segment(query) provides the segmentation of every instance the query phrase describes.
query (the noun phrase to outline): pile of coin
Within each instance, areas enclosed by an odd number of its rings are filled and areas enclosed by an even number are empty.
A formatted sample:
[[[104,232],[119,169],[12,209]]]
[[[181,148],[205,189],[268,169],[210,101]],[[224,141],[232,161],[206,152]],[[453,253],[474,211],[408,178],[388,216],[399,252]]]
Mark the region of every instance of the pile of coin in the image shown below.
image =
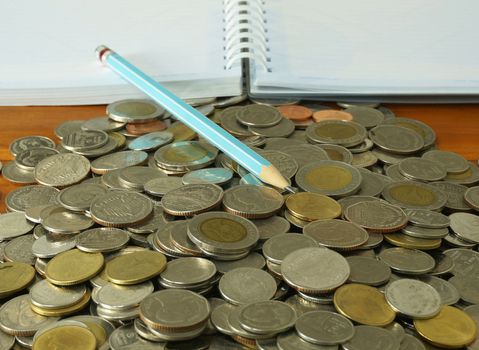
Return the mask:
[[[8,212],[0,215],[0,349],[50,349],[53,343],[64,349],[267,349],[292,350],[302,349],[383,350],[461,348],[478,349],[477,328],[479,321],[479,168],[456,153],[435,149],[436,134],[428,125],[412,119],[396,117],[388,108],[371,104],[340,104],[341,110],[312,101],[276,100],[248,100],[244,97],[189,100],[191,104],[275,165],[298,191],[290,195],[265,184],[154,103],[147,100],[123,100],[108,105],[105,117],[63,123],[54,130],[59,143],[42,136],[31,136],[11,141],[10,148],[14,160],[4,165],[2,174],[7,180],[24,185],[13,190],[4,198]]]

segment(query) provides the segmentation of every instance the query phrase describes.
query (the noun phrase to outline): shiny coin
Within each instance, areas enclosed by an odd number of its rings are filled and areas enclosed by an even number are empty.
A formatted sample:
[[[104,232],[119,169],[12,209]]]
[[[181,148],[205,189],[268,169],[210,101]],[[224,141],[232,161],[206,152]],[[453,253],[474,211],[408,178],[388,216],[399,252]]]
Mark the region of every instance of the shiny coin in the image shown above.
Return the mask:
[[[247,330],[241,325],[240,318],[240,313],[244,307],[239,307],[241,308],[234,309],[229,313],[228,318],[228,323],[233,333],[233,339],[242,344],[249,345],[249,344],[254,345],[254,340],[259,339],[271,338],[272,334],[264,334],[254,333]]]
[[[243,307],[239,311],[239,322],[244,329],[255,334],[272,334],[286,331],[294,325],[297,318],[295,310],[286,303],[278,301],[263,301],[249,304]],[[270,316],[265,318],[265,315]]]
[[[384,202],[376,201],[370,201],[366,202],[361,202],[348,206],[344,211],[344,215],[347,220],[373,232],[392,232],[402,228],[402,227],[406,226],[408,220],[406,214],[398,207]]]
[[[328,292],[333,290],[345,283],[349,276],[350,272],[349,263],[339,254],[326,248],[304,248],[295,251],[286,256],[281,265],[281,271],[283,278],[289,285],[298,290],[303,292],[312,294]]]
[[[473,319],[463,311],[451,306],[444,306],[439,313],[435,317],[428,319],[420,319],[414,320],[414,325],[418,333],[429,342],[430,342],[441,347],[454,348],[460,348],[469,344],[475,340],[477,333],[477,328]]]
[[[35,148],[27,150],[22,152],[16,156],[15,161],[16,165],[21,169],[33,171],[36,165],[42,160],[48,157],[60,153],[56,150],[51,148],[43,147],[38,147],[40,148]]]
[[[326,196],[320,194],[305,192],[299,192],[289,196],[286,201],[286,206],[290,213],[302,220],[311,221],[329,219],[337,218],[341,213],[341,207],[336,201]]]
[[[109,283],[101,287],[94,295],[94,302],[105,308],[115,310],[124,310],[138,306],[143,299],[153,293],[154,289],[152,282],[148,281],[143,283],[131,286],[121,286],[111,283]]]
[[[354,283],[358,283],[373,286],[378,286],[383,284],[387,282],[390,278],[391,274],[391,270],[388,265],[381,261],[374,258],[365,257],[359,256],[350,256],[345,258],[348,261],[351,271],[349,278],[349,282]]]
[[[279,106],[276,108],[282,115],[285,118],[293,120],[297,120],[301,121],[310,118],[312,115],[312,111],[311,109],[304,106],[296,105],[286,105],[282,106]]]
[[[349,164],[351,164],[353,160],[353,156],[351,152],[346,148],[338,145],[332,144],[318,144],[316,146],[324,150],[327,154],[330,159],[336,161],[340,161]]]
[[[410,279],[401,279],[388,284],[385,290],[385,294],[386,300],[391,307],[399,313],[408,317],[416,319],[427,319],[433,317],[439,313],[442,305],[441,298],[438,292],[431,286],[421,281]]]
[[[183,176],[182,181],[184,185],[191,184],[205,184],[205,183],[221,185],[228,183],[233,178],[233,173],[230,169],[220,168],[206,168],[204,169],[196,170],[188,173]]]
[[[19,212],[12,212],[10,213],[0,214],[0,241],[7,239],[9,239],[29,233],[33,229],[34,225],[25,219],[25,213]]]
[[[456,287],[451,283],[438,277],[432,276],[423,276],[419,278],[421,281],[426,283],[431,286],[439,293],[441,300],[441,304],[446,305],[450,305],[454,304],[458,302],[460,297],[459,293]]]
[[[223,190],[219,186],[211,184],[193,184],[191,185],[186,185],[170,191],[163,196],[161,201],[164,211],[169,214],[177,216],[189,216],[207,211],[219,205],[223,197]]]
[[[342,345],[344,350],[400,350],[400,341],[394,337],[391,331],[380,327],[359,325],[355,327],[354,337]]]
[[[178,288],[187,288],[187,287],[204,283],[212,279],[215,275],[217,270],[214,263],[204,258],[189,257],[187,258],[178,258],[167,263],[166,268],[160,275],[160,282],[163,281],[169,283],[167,284],[178,286]]]
[[[463,173],[468,170],[469,164],[466,159],[459,155],[453,152],[437,150],[432,150],[423,154],[423,158],[428,160],[435,161],[442,164],[446,169],[448,173],[457,174]]]
[[[379,259],[388,265],[391,269],[400,273],[409,274],[423,274],[432,270],[435,265],[434,259],[428,254],[419,250],[402,248],[389,248],[382,251],[379,255]]]
[[[30,290],[30,295],[32,304],[40,308],[47,309],[57,309],[72,306],[80,302],[87,292],[85,285],[81,285],[66,287],[59,287],[52,284],[46,280],[42,280],[36,283]]]
[[[479,243],[479,216],[473,214],[467,213],[454,213],[449,216],[450,222],[450,227],[458,237],[466,241],[473,243]]]
[[[374,128],[369,131],[369,139],[378,147],[388,152],[400,154],[409,154],[414,153],[420,150],[424,147],[424,141],[422,137],[414,131],[403,127],[388,125],[381,125]]]
[[[477,211],[479,211],[479,186],[468,188],[464,194],[464,199],[468,206],[472,208]]]
[[[0,298],[4,298],[24,289],[33,281],[35,275],[35,271],[32,266],[28,264],[20,262],[6,262],[1,264],[0,265]]]
[[[368,129],[372,128],[382,123],[384,119],[384,115],[381,111],[374,108],[363,106],[353,106],[345,109],[344,112],[352,115],[352,119],[353,121],[362,125]]]
[[[82,252],[78,249],[74,249],[60,254],[56,256],[48,262],[45,274],[46,278],[53,284],[61,286],[68,286],[78,284],[86,281],[93,277],[101,271],[104,261],[103,255],[99,253],[93,254]]]
[[[334,295],[334,304],[336,308],[341,314],[354,321],[361,324],[373,326],[384,326],[392,322],[396,315],[394,311],[387,302],[383,294],[377,289],[373,287],[360,284],[346,284],[338,289]]]
[[[243,107],[236,112],[236,116],[238,121],[244,125],[250,126],[261,127],[270,127],[278,124],[282,119],[282,115],[276,108],[264,105],[251,104]]]
[[[406,209],[405,211],[408,216],[409,222],[414,225],[425,228],[438,229],[442,228],[446,228],[450,225],[450,221],[448,217],[444,214],[428,210],[420,209]]]
[[[42,219],[42,226],[49,231],[55,233],[74,233],[90,228],[94,223],[91,219],[86,216],[82,214],[70,211],[62,207],[60,207],[51,211],[48,216]]]
[[[449,279],[450,283],[456,288],[459,293],[461,299],[467,303],[472,304],[479,304],[479,279],[476,277],[472,277],[454,276]]]
[[[93,220],[98,223],[105,226],[120,227],[124,227],[141,221],[147,218],[152,213],[153,205],[151,201],[144,195],[128,191],[110,191],[95,198],[92,203],[90,209],[90,213]]]
[[[150,295],[143,300],[140,305],[140,318],[151,328],[156,330],[171,331],[188,331],[202,326],[206,321],[210,314],[210,307],[207,299],[193,292],[185,290],[167,290],[169,289],[156,292]]]
[[[132,190],[137,191],[143,191],[145,183],[151,180],[155,179],[159,177],[166,177],[163,173],[151,168],[142,166],[134,166],[125,168],[119,170],[118,175],[119,182],[125,187]]]
[[[100,194],[104,194],[108,189],[104,186],[99,184],[85,183],[80,184],[71,186],[64,189],[58,194],[58,200],[61,205],[66,208],[70,210],[77,211],[84,211],[89,209],[92,201]]]
[[[62,138],[61,145],[66,149],[73,152],[80,151],[85,151],[100,147],[104,145],[108,142],[108,135],[106,132],[99,130],[81,130],[69,134]]]
[[[383,198],[392,204],[409,209],[417,209],[438,210],[444,207],[447,201],[447,197],[444,192],[432,186],[411,181],[403,181],[401,182],[396,182],[386,185],[382,193]]]
[[[182,179],[175,177],[161,177],[157,178],[147,181],[144,186],[144,189],[148,194],[161,197],[166,193],[172,190],[179,188],[183,186]]]
[[[219,284],[219,290],[224,299],[233,304],[238,305],[247,304],[255,302],[264,301],[272,299],[277,289],[276,283],[273,277],[263,270],[252,268],[238,268],[228,272],[221,277]],[[248,289],[244,287],[248,285]]]
[[[76,237],[73,235],[52,235],[48,233],[43,236],[35,240],[31,248],[33,255],[39,258],[52,258],[60,253],[67,251],[75,247],[76,243]]]
[[[259,239],[263,241],[272,237],[278,234],[287,233],[290,229],[290,223],[285,219],[279,216],[274,216],[264,219],[257,219],[252,221],[257,227],[259,231]]]
[[[323,345],[330,345],[341,344],[351,339],[355,333],[353,324],[345,317],[337,313],[325,311],[312,311],[314,312],[309,312],[299,317],[295,325],[296,331],[301,338],[311,343]]]
[[[92,161],[91,165],[91,169],[93,173],[100,174],[104,174],[110,171],[127,167],[132,166],[140,165],[144,163],[147,159],[148,155],[146,152],[140,151],[131,150],[129,151],[123,151],[110,154],[103,156]]]
[[[247,137],[253,135],[246,126],[238,122],[236,115],[243,107],[235,106],[231,107],[225,109],[221,111],[220,118],[220,122],[222,127],[229,132],[235,136],[240,137]]]
[[[29,136],[25,137],[19,138],[11,142],[9,146],[9,149],[13,156],[15,157],[22,152],[35,148],[44,147],[51,148],[55,148],[55,143],[50,139],[46,137],[42,136]]]
[[[429,250],[438,248],[441,244],[441,239],[432,239],[428,238],[428,239],[413,237],[400,233],[390,233],[385,236],[385,240],[389,243],[396,246],[411,249]]]
[[[414,225],[408,225],[402,229],[401,232],[406,235],[417,238],[432,239],[437,239],[446,237],[450,231],[446,228],[426,228]]]
[[[363,142],[366,137],[366,129],[361,125],[352,121],[330,120],[325,120],[308,126],[306,130],[306,136],[309,141],[313,143],[320,143],[340,145],[346,147],[353,147]]]
[[[311,163],[301,168],[296,175],[295,179],[299,187],[306,191],[310,192],[338,197],[354,194],[360,188],[362,177],[360,173],[356,168],[338,161],[319,161],[321,162]]]
[[[166,259],[164,255],[160,253],[146,250],[142,251],[132,252],[131,253],[119,256],[108,262],[105,271],[106,277],[113,283],[121,285],[129,285],[141,283],[158,275],[166,268]]]
[[[282,196],[276,190],[266,187],[251,185],[239,185],[231,188],[225,191],[223,199],[223,205],[227,211],[233,214],[248,218],[265,218],[274,215],[282,206],[284,201]]]
[[[128,100],[122,100],[109,104],[106,111],[110,119],[123,123],[144,123],[158,118],[164,113],[164,109],[156,104],[149,100],[133,99]]]
[[[411,179],[421,181],[438,181],[445,178],[447,174],[446,169],[443,164],[436,161],[423,158],[409,157],[399,162],[398,168],[401,174]]]
[[[125,123],[119,122],[117,122],[107,117],[99,117],[97,118],[89,119],[82,124],[81,127],[82,130],[99,130],[107,132],[120,130],[121,129],[125,126]]]
[[[158,165],[165,169],[182,170],[192,170],[201,168],[211,164],[214,160],[218,153],[217,149],[210,145],[202,142],[192,141],[183,141],[181,142],[176,142],[162,147],[155,152],[154,157]]]
[[[344,250],[354,249],[366,243],[369,236],[366,230],[357,225],[356,224],[340,220],[319,220],[310,223],[303,228],[303,234],[312,238],[321,246],[333,249]]]
[[[280,122],[274,126],[266,127],[249,126],[248,129],[252,134],[267,137],[288,137],[294,132],[295,128],[295,124],[291,120],[281,117]]]
[[[245,257],[238,260],[228,261],[221,261],[215,260],[214,263],[216,265],[217,271],[224,274],[234,269],[242,267],[246,267],[259,269],[263,269],[265,266],[265,259],[260,253],[252,252]]]
[[[353,117],[352,115],[344,111],[329,109],[322,109],[324,110],[319,110],[314,112],[312,116],[313,116],[313,118],[316,122],[320,122],[326,120],[333,120],[350,121],[354,118]]]
[[[146,151],[150,151],[154,150],[171,142],[174,137],[172,133],[165,131],[158,131],[143,135],[137,138],[130,143],[129,142],[128,148],[132,150]]]
[[[281,264],[285,257],[289,254],[299,249],[311,247],[317,247],[318,245],[314,239],[305,235],[292,233],[282,234],[276,235],[264,242],[262,249],[264,257],[275,264]]]
[[[68,153],[64,153],[51,156],[40,161],[35,168],[34,175],[37,182],[44,185],[55,187],[63,187],[75,184],[81,181],[89,174],[90,168],[90,162],[84,156]]]
[[[81,130],[81,126],[85,123],[85,120],[73,120],[69,121],[66,121],[57,126],[54,130],[55,136],[56,136],[60,139],[69,134]]]
[[[123,230],[115,228],[94,228],[81,232],[76,238],[76,244],[77,248],[83,251],[92,253],[101,252],[110,252],[119,250],[125,246],[129,240],[129,236],[127,232]]]
[[[38,350],[45,350],[50,349],[52,344],[54,344],[60,348],[75,350],[96,350],[96,339],[94,334],[88,328],[66,325],[49,329],[36,338],[33,345],[33,349]]]
[[[24,184],[32,184],[36,183],[34,176],[34,171],[30,170],[26,170],[19,167],[17,165],[14,161],[10,161],[4,165],[2,169],[2,174],[3,178],[13,183]]]
[[[464,197],[465,193],[468,188],[465,186],[458,184],[441,181],[437,182],[430,183],[430,185],[437,188],[447,195],[447,200],[445,205],[445,209],[446,208],[452,211],[466,211],[470,210],[469,205],[465,202]]]

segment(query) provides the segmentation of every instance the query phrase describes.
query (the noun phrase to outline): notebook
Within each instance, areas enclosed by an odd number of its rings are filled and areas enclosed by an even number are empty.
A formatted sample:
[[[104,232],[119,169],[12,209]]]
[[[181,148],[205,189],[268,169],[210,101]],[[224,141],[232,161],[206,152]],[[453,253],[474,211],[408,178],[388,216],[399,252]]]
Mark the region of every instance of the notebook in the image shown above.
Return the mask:
[[[183,98],[240,95],[246,85],[250,94],[255,97],[295,97],[317,99],[341,100],[462,102],[479,100],[479,32],[474,24],[479,2],[472,0],[457,2],[450,0],[365,0],[360,2],[347,0],[182,0],[87,0],[76,2],[53,0],[16,0],[3,3],[0,13],[0,105],[53,105],[106,103],[125,98],[144,97],[141,93],[99,63],[93,51],[99,44],[107,45]]]

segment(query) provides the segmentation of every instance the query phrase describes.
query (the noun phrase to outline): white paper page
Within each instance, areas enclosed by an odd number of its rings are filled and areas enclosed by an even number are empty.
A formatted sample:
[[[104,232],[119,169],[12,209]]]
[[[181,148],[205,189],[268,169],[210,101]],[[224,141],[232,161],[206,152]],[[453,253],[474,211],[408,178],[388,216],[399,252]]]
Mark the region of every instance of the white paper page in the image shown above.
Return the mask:
[[[0,95],[12,93],[21,96],[23,91],[55,91],[61,95],[62,89],[104,87],[113,89],[117,86],[126,87],[126,83],[98,61],[94,51],[98,45],[105,44],[146,72],[161,81],[199,81],[234,78],[239,81],[240,69],[224,70],[222,7],[222,0],[169,0],[92,0],[72,1],[50,0],[17,0],[2,2],[0,10]]]
[[[479,32],[476,18],[479,11],[479,2],[475,0],[456,1],[452,0],[371,0],[357,1],[337,0],[333,2],[324,0],[272,0],[266,2],[266,13],[270,54],[270,73],[259,68],[253,69],[253,85],[284,87],[317,91],[344,91],[364,93],[392,93],[451,92],[456,93],[479,92]]]

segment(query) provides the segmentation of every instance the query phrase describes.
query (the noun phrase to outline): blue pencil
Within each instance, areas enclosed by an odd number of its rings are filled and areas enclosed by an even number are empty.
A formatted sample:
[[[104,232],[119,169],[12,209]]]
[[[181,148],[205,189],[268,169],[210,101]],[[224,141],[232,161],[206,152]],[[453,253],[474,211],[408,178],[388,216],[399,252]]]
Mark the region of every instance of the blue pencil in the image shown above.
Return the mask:
[[[168,111],[179,120],[205,138],[212,144],[253,174],[257,176],[260,180],[277,188],[293,191],[288,182],[272,164],[237,139],[219,126],[175,95],[153,79],[106,46],[99,46],[96,50],[99,60],[111,69],[124,79],[139,89]]]

